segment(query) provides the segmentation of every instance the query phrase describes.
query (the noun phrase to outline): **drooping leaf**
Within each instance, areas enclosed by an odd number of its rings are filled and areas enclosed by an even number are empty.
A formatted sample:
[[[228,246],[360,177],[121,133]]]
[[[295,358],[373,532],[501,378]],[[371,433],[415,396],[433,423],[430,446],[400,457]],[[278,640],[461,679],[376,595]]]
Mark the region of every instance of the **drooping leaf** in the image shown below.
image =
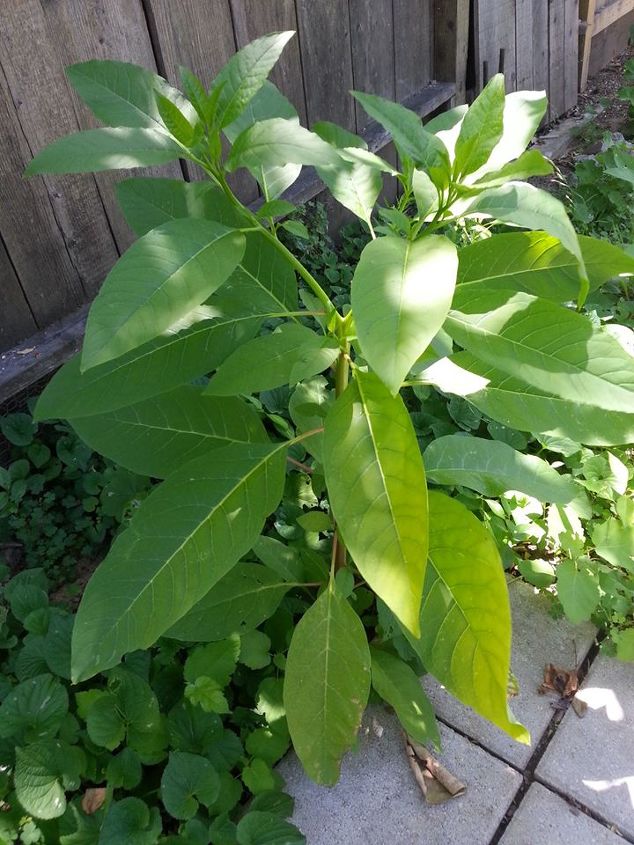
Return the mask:
[[[471,290],[471,286],[458,286],[454,300],[454,307],[446,322],[446,329],[456,341],[485,364],[500,370],[537,388],[582,405],[591,405],[610,411],[634,414],[634,376],[633,359],[609,333],[601,328],[596,329],[586,317],[548,301],[523,293],[508,291]]]
[[[521,742],[528,743],[529,737],[527,730],[513,719],[507,704],[507,691],[510,663],[511,635],[511,615],[503,567],[492,535],[463,504],[438,492],[429,492],[430,531],[428,567],[420,618],[421,637],[419,641],[409,638],[425,666],[454,696]]]
[[[486,173],[476,181],[471,183],[472,190],[482,190],[500,186],[509,181],[525,180],[532,177],[550,175],[553,171],[553,166],[538,149],[534,149],[525,152],[518,158],[513,161],[509,162],[498,170]]]
[[[338,163],[317,168],[318,175],[338,202],[368,224],[370,224],[373,209],[383,186],[381,172],[374,167],[360,162],[352,163],[342,158]]]
[[[253,406],[232,397],[218,399],[204,395],[201,389],[188,384],[169,392],[113,412],[71,420],[71,424],[82,440],[95,450],[135,473],[163,479],[185,463],[214,449],[240,442],[265,442],[269,439]]]
[[[100,121],[114,127],[127,127],[157,129],[165,128],[155,96],[157,92],[175,106],[186,112],[186,118],[191,119],[193,110],[179,91],[168,85],[164,79],[145,68],[131,63],[109,60],[92,60],[72,65],[65,70],[74,89]]]
[[[83,131],[63,137],[51,143],[37,154],[24,171],[26,176],[49,173],[80,173],[133,168],[157,165],[173,161],[184,156],[182,148],[165,133],[154,129],[132,128],[101,128]]]
[[[279,167],[290,163],[312,165],[336,165],[339,159],[336,151],[318,136],[301,126],[295,120],[280,118],[271,118],[257,123],[242,132],[236,139],[226,163],[226,167],[230,172],[244,166],[251,170],[260,167]]]
[[[412,174],[412,188],[419,216],[424,219],[429,214],[437,207],[438,201],[438,190],[426,172],[421,170],[415,169]]]
[[[82,366],[85,370],[121,356],[164,332],[202,303],[227,279],[242,258],[246,244],[243,234],[211,221],[189,220],[172,220],[147,234],[129,248],[108,275],[89,313],[82,356]]]
[[[201,642],[221,640],[234,632],[243,633],[254,629],[273,614],[292,585],[264,566],[248,563],[239,563],[226,575],[198,602],[166,632],[166,636],[180,640]]]
[[[509,287],[558,302],[573,301],[579,290],[578,267],[577,262],[569,251],[563,247],[558,239],[544,232],[518,232],[498,234],[491,238],[483,239],[467,246],[459,251],[458,284],[472,283],[489,289]],[[619,248],[604,241],[580,235],[579,241],[588,277],[590,292],[611,278],[623,274],[634,274],[634,258]]]
[[[205,807],[210,807],[218,797],[220,786],[220,778],[210,762],[204,756],[182,752],[171,752],[161,779],[161,798],[166,809],[173,818],[186,820],[195,817],[201,802]]]
[[[242,345],[223,362],[206,389],[206,394],[214,396],[232,396],[270,390],[281,385],[298,382],[325,370],[333,363],[339,353],[339,347],[334,339],[326,338],[299,324],[285,322],[272,333],[257,338]]]
[[[276,814],[255,810],[251,810],[242,817],[237,826],[237,839],[238,845],[305,845],[307,839],[294,825],[282,819]]]
[[[80,785],[80,779],[85,763],[85,755],[81,749],[56,740],[50,739],[26,746],[16,748],[16,762],[14,776],[16,795],[24,810],[39,819],[51,819],[60,817],[66,810],[65,790],[76,790]]]
[[[495,74],[487,84],[471,105],[463,118],[455,147],[454,170],[459,177],[472,173],[485,165],[503,134],[503,116],[505,100],[505,83],[503,74]]]
[[[397,393],[405,377],[414,363],[425,350],[444,322],[451,305],[458,265],[457,253],[454,245],[443,236],[429,236],[413,243],[393,236],[389,236],[372,241],[364,248],[353,278],[351,295],[356,327],[364,357],[393,394]]]
[[[214,81],[212,90],[222,86],[218,100],[214,120],[217,126],[224,127],[236,120],[264,83],[269,73],[279,58],[286,44],[294,35],[293,31],[270,33],[253,41],[240,50],[227,62]]]
[[[419,679],[411,668],[405,662],[395,655],[376,647],[371,647],[372,663],[372,685],[379,696],[394,709],[406,734],[422,744],[432,742],[439,748],[440,739],[432,706],[423,690]]]
[[[266,516],[273,511],[282,496],[286,443],[229,446],[186,464],[143,501],[125,532],[117,538],[109,554],[89,582],[78,611],[73,636],[73,677],[83,679],[115,664],[124,653],[151,645],[209,591],[251,547],[261,531]]]
[[[364,628],[359,618],[345,599],[341,598],[331,584],[321,595],[296,626],[288,653],[284,682],[284,705],[294,748],[308,775],[319,784],[332,785],[337,782],[342,757],[355,741],[370,689],[370,655]]]
[[[600,599],[600,591],[598,578],[588,565],[589,561],[582,559],[578,561],[565,560],[556,567],[557,583],[557,594],[567,616],[574,625],[589,620]]]
[[[194,139],[195,129],[177,105],[161,93],[157,92],[155,96],[158,109],[161,119],[171,136],[186,147],[190,147]]]
[[[436,484],[466,486],[488,496],[498,496],[509,490],[516,490],[536,498],[540,501],[566,504],[578,495],[579,489],[570,476],[561,475],[544,460],[532,455],[527,455],[517,451],[505,443],[471,436],[449,435],[433,440],[424,452],[424,459],[427,478]]]
[[[544,91],[519,91],[508,94],[505,99],[503,122],[503,134],[490,156],[486,164],[475,176],[481,176],[484,172],[498,170],[509,162],[519,158],[533,138],[541,122],[547,107],[547,98]]]
[[[343,540],[360,572],[371,587],[385,602],[405,626],[417,636],[419,632],[419,614],[427,554],[427,495],[424,468],[414,430],[408,413],[400,397],[393,397],[375,375],[356,372],[355,379],[333,405],[326,419],[324,437],[324,467],[330,504]]]

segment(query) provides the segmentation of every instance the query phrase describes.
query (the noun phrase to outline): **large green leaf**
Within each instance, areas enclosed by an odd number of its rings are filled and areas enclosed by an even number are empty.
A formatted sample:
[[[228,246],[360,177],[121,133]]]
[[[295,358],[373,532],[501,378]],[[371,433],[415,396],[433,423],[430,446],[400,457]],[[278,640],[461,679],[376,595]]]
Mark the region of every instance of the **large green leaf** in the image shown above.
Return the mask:
[[[346,600],[339,595],[331,584],[304,615],[295,629],[288,653],[284,681],[284,704],[293,746],[308,775],[319,784],[334,785],[339,776],[341,758],[354,744],[369,694],[371,669],[370,654],[363,625]]]
[[[605,410],[590,392],[586,394],[584,402],[563,398],[555,393],[545,378],[543,390],[493,367],[484,364],[468,353],[460,353],[452,357],[452,362],[463,368],[477,378],[478,382],[468,392],[468,400],[484,413],[508,427],[530,432],[565,437],[575,442],[601,446],[628,444],[634,442],[634,414]],[[447,392],[457,392],[446,383]]]
[[[264,83],[269,73],[279,58],[286,44],[294,34],[293,31],[270,33],[253,41],[239,51],[227,62],[214,81],[212,91],[222,85],[214,118],[217,126],[224,127],[236,120]]]
[[[485,164],[502,136],[503,130],[503,115],[505,100],[505,83],[503,74],[495,74],[471,105],[463,118],[455,148],[454,171],[458,177],[473,173]]]
[[[420,616],[421,640],[411,640],[428,671],[457,698],[521,742],[529,743],[528,731],[513,719],[507,704],[507,694],[511,647],[511,618],[508,594],[503,567],[492,535],[463,504],[440,493],[429,492],[430,531],[429,554],[425,592]]]
[[[458,286],[454,300],[455,311],[450,312],[445,328],[458,343],[484,363],[562,399],[622,413],[634,414],[634,360],[611,334],[602,328],[595,328],[587,317],[546,300],[523,293],[502,290],[492,291],[474,289],[470,286]]]
[[[254,629],[273,614],[292,585],[264,565],[248,563],[239,563],[228,573],[197,603],[164,634],[179,640],[201,642],[221,640],[235,632],[242,634]]]
[[[359,92],[352,92],[369,116],[380,123],[391,135],[398,148],[415,162],[417,166],[428,172],[435,184],[443,186],[447,183],[450,168],[448,152],[440,139],[423,128],[421,119],[412,111],[399,104],[378,96]]]
[[[72,134],[54,141],[37,154],[24,171],[26,176],[49,173],[79,173],[132,168],[163,164],[177,159],[183,156],[182,149],[166,134],[154,129],[132,128],[123,128],[92,129]]]
[[[179,92],[167,84],[164,79],[145,68],[129,63],[110,60],[93,60],[72,65],[65,70],[73,87],[98,119],[111,126],[164,129],[165,125],[160,115],[156,99],[158,92],[185,113],[189,120],[194,116],[193,108]]]
[[[182,752],[172,752],[161,777],[161,798],[166,809],[171,816],[177,819],[189,819],[195,816],[201,803],[208,808],[216,801],[220,790],[220,779],[212,764],[203,756]]]
[[[624,568],[634,575],[634,525],[631,520],[625,523],[611,516],[606,521],[596,524],[592,531],[592,540],[595,546],[596,554],[615,566]]]
[[[251,547],[262,529],[266,516],[272,512],[281,498],[284,478],[286,443],[273,444],[241,444],[216,450],[185,465],[143,501],[126,531],[117,538],[108,555],[89,582],[78,611],[73,636],[72,677],[82,680],[116,664],[124,653],[149,646],[199,601],[235,564]]]
[[[171,221],[148,233],[130,247],[109,274],[91,308],[87,323],[82,358],[82,369],[88,369],[118,357],[165,332],[179,320],[205,301],[229,276],[242,258],[246,243],[243,234],[212,221],[187,219]]]
[[[458,266],[456,247],[445,236],[429,236],[414,242],[391,236],[372,241],[364,248],[353,278],[351,295],[357,333],[365,359],[394,394],[398,392],[405,377],[414,363],[424,351],[443,324],[451,305]]]
[[[420,604],[425,573],[428,535],[427,493],[424,469],[415,433],[408,413],[400,397],[393,397],[375,375],[357,372],[355,379],[333,405],[326,418],[324,437],[324,466],[330,504],[343,540],[363,577],[409,630],[418,637]]]
[[[570,621],[576,624],[589,620],[599,603],[601,594],[598,578],[590,566],[588,560],[580,559],[579,561],[565,560],[556,567],[557,583],[557,594],[566,614]]]
[[[538,149],[533,149],[524,152],[516,159],[508,163],[497,170],[485,173],[482,177],[471,183],[471,191],[476,192],[486,189],[500,186],[510,181],[525,180],[532,177],[550,175],[553,171],[553,166]],[[467,187],[460,190],[469,190]]]
[[[503,122],[503,134],[486,163],[478,172],[474,174],[474,178],[479,178],[486,172],[498,170],[506,164],[520,157],[532,139],[540,124],[547,108],[547,98],[544,91],[521,91],[508,94],[505,99]]]
[[[222,363],[206,389],[207,394],[219,396],[230,396],[268,390],[290,383],[295,383],[325,370],[333,363],[339,353],[339,347],[334,339],[324,337],[297,323],[284,323],[272,333],[254,339],[242,345]]]
[[[560,302],[572,301],[576,298],[579,288],[578,263],[569,251],[563,247],[558,239],[546,233],[537,231],[505,233],[475,242],[459,251],[458,285],[469,283],[491,289],[498,288],[522,290],[531,294]],[[623,274],[634,274],[634,258],[619,248],[605,241],[580,235],[579,241],[588,277],[590,290],[594,290],[611,278]]]
[[[524,455],[505,443],[471,436],[449,435],[434,440],[423,453],[427,478],[434,483],[444,485],[466,486],[488,496],[498,496],[509,490],[520,491],[541,501],[563,504],[570,502],[580,490],[571,477],[561,475],[545,461],[533,455]]]
[[[85,755],[81,749],[58,740],[48,740],[23,747],[16,748],[16,760],[14,778],[16,794],[21,806],[28,813],[39,819],[51,819],[60,817],[66,810],[65,790],[77,790],[80,785],[80,778],[85,765]]]
[[[245,219],[229,201],[222,191],[210,183],[202,181],[186,182],[178,179],[156,178],[129,178],[117,184],[117,198],[128,224],[139,237],[163,224],[175,219],[190,218],[215,220],[229,227],[238,227],[246,225]]]
[[[376,647],[371,647],[372,667],[372,685],[379,696],[393,708],[406,734],[418,742],[425,744],[432,742],[439,748],[440,739],[432,705],[423,690],[419,679],[411,668],[405,662],[395,655]]]
[[[238,442],[261,442],[269,439],[253,406],[232,397],[220,399],[203,395],[202,388],[184,385],[171,391],[112,412],[70,421],[79,436],[93,449],[134,472],[163,479],[183,464],[212,450]]]
[[[251,170],[261,167],[278,167],[291,163],[313,165],[336,165],[339,159],[335,150],[318,136],[301,126],[294,119],[272,118],[257,123],[242,132],[236,139],[226,164],[229,171],[245,166]]]

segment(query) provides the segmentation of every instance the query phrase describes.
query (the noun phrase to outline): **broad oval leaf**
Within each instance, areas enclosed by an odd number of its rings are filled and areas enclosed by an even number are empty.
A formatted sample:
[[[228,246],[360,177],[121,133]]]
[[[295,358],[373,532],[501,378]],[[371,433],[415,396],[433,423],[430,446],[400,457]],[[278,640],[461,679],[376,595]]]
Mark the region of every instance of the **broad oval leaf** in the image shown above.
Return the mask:
[[[236,632],[240,634],[253,630],[275,612],[285,594],[294,586],[265,566],[249,563],[238,563],[233,569],[217,582],[214,587],[166,632],[165,636],[184,641],[203,642],[221,640]]]
[[[238,823],[236,831],[238,845],[305,845],[307,839],[295,826],[282,818],[276,813],[252,809],[243,816]],[[251,806],[255,806],[258,795]]]
[[[440,748],[440,739],[433,708],[421,686],[421,682],[409,665],[395,655],[376,647],[371,647],[372,669],[372,685],[379,696],[393,708],[406,734],[418,742],[424,744],[431,742]]]
[[[488,172],[475,181],[469,183],[471,190],[475,192],[489,188],[497,187],[511,181],[525,180],[532,177],[550,175],[553,171],[553,165],[539,150],[534,149],[523,152],[520,157],[510,162],[497,170]]]
[[[334,785],[339,777],[341,759],[355,741],[370,690],[371,663],[365,630],[358,616],[331,584],[304,615],[295,628],[288,653],[284,679],[284,705],[293,746],[308,775],[318,784]]]
[[[458,284],[475,284],[489,289],[500,288],[512,288],[558,302],[574,301],[579,291],[578,264],[570,252],[564,248],[559,240],[544,231],[504,233],[470,244],[459,251]],[[608,242],[580,235],[579,241],[591,292],[610,279],[618,275],[634,275],[634,257]]]
[[[0,706],[0,738],[12,738],[15,744],[31,743],[54,737],[61,725],[68,711],[68,695],[64,686],[50,674],[41,674],[23,681],[12,689],[6,696]]]
[[[342,159],[335,165],[317,168],[318,175],[338,202],[368,224],[371,225],[371,217],[374,206],[383,187],[383,182],[380,170],[367,164],[358,162],[351,163]]]
[[[78,790],[85,763],[85,755],[81,749],[53,739],[22,747],[16,747],[16,760],[14,778],[16,794],[21,806],[28,813],[39,819],[53,819],[62,816],[67,806],[65,791]]]
[[[282,385],[298,382],[325,370],[334,362],[339,353],[339,346],[333,338],[326,338],[299,324],[286,322],[272,333],[254,339],[242,345],[222,363],[206,389],[207,394],[219,396],[232,396],[273,389]]]
[[[216,801],[220,790],[220,778],[208,759],[200,755],[177,751],[171,752],[161,778],[161,798],[166,810],[173,818],[186,820],[195,816],[201,803],[208,808]]]
[[[243,234],[212,221],[187,219],[171,221],[148,233],[127,250],[108,275],[89,313],[82,356],[82,366],[85,370],[121,356],[164,332],[202,303],[228,278],[243,256],[246,243]]]
[[[634,575],[634,524],[630,521],[627,525],[613,517],[609,517],[606,521],[596,524],[592,531],[592,540],[595,546],[596,554],[616,567],[621,567]]]
[[[498,170],[505,165],[521,156],[534,136],[544,116],[547,106],[547,98],[544,91],[520,91],[510,93],[505,97],[503,121],[503,134],[486,163],[473,177],[481,177],[485,172]]]
[[[252,546],[262,529],[265,519],[276,507],[282,495],[287,443],[272,444],[243,444],[216,450],[182,467],[142,502],[127,530],[116,539],[109,553],[88,584],[78,611],[73,636],[72,671],[75,681],[82,680],[116,664],[125,652],[148,647],[199,601],[235,564]]]
[[[505,101],[505,83],[503,74],[495,74],[471,105],[463,118],[455,147],[454,170],[459,177],[472,173],[484,165],[487,161],[503,134],[503,116]]]
[[[428,567],[420,619],[421,637],[418,641],[410,639],[428,671],[458,699],[521,742],[528,743],[530,739],[527,730],[513,719],[507,703],[507,693],[511,648],[511,614],[504,572],[493,536],[463,504],[440,493],[429,492],[430,531]]]
[[[556,569],[557,583],[557,594],[567,616],[573,624],[579,624],[590,619],[592,614],[599,604],[601,594],[599,582],[596,573],[589,564],[589,560],[582,558],[577,561],[568,559],[559,563]]]
[[[133,168],[163,164],[184,156],[183,149],[166,134],[155,129],[125,128],[92,129],[72,134],[54,141],[38,153],[25,169],[25,176],[50,173],[80,173]]]
[[[236,138],[226,165],[229,172],[240,167],[246,167],[251,170],[260,167],[279,167],[290,163],[313,165],[336,165],[339,160],[337,152],[317,135],[301,126],[294,120],[279,118],[271,118],[256,123],[244,131]]]
[[[99,845],[120,845],[125,842],[137,845],[155,845],[162,830],[161,816],[158,807],[149,808],[145,802],[135,797],[128,797],[111,803],[101,828],[98,841]]]
[[[259,90],[279,58],[286,44],[294,34],[293,30],[292,31],[269,33],[249,43],[231,58],[216,77],[212,86],[212,91],[222,86],[218,99],[214,121],[217,126],[224,127],[236,120]]]
[[[359,570],[370,586],[414,635],[418,636],[420,603],[424,581],[428,536],[427,491],[423,463],[412,423],[400,397],[393,397],[375,375],[357,372],[354,380],[332,406],[325,421],[323,457],[329,500],[339,531]]]
[[[562,504],[572,501],[579,492],[578,487],[570,476],[561,475],[545,461],[533,455],[524,455],[505,443],[476,437],[459,435],[448,435],[434,440],[423,453],[427,478],[436,484],[462,486],[473,489],[487,496],[498,496],[509,490],[520,491],[541,501]]]
[[[232,397],[220,399],[203,395],[202,388],[184,385],[173,390],[113,412],[77,419],[71,419],[71,424],[81,439],[96,451],[134,472],[157,478],[164,478],[187,462],[212,450],[240,442],[263,442],[269,439],[253,406]]]
[[[587,317],[550,302],[527,294],[501,290],[491,291],[458,286],[454,301],[455,311],[451,311],[445,325],[447,331],[461,345],[484,363],[562,399],[623,413],[634,414],[634,360],[611,334],[602,328],[595,328]]]
[[[414,363],[424,351],[443,324],[451,305],[458,266],[458,258],[455,246],[446,237],[431,235],[414,242],[390,236],[371,241],[364,249],[354,274],[351,293],[352,305],[358,337],[365,359],[394,395],[398,392],[405,377]]]

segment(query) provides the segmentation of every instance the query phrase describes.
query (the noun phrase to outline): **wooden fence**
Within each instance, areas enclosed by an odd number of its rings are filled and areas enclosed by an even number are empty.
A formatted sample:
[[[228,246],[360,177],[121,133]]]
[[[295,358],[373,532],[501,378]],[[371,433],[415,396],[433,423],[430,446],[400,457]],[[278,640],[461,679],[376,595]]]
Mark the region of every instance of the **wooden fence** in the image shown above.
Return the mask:
[[[263,0],[1,0],[0,5],[0,352],[69,314],[91,299],[113,263],[131,242],[131,235],[115,205],[113,183],[130,173],[23,179],[21,173],[33,154],[58,136],[97,125],[67,84],[64,67],[93,57],[137,62],[178,83],[178,65],[188,66],[208,82],[235,50],[266,31],[297,30],[272,78],[297,107],[302,122],[309,124],[327,118],[357,132],[365,128],[366,116],[347,92],[353,87],[401,100],[425,90],[434,76],[434,6],[442,8],[443,22],[463,0]],[[256,184],[240,177],[237,183],[243,200],[256,198]],[[180,177],[184,171],[176,164],[154,170],[164,175]],[[196,178],[196,172],[186,168],[186,178]]]

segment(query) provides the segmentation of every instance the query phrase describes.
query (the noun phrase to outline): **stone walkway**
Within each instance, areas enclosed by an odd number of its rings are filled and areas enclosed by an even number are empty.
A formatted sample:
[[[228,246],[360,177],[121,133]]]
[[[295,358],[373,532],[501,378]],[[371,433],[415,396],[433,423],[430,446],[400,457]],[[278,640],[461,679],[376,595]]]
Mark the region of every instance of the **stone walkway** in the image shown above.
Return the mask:
[[[376,708],[366,715],[357,750],[345,758],[340,783],[333,789],[316,786],[307,779],[292,754],[279,764],[289,793],[296,799],[294,821],[307,837],[308,845],[540,845],[617,845],[634,841],[634,666],[600,656],[593,658],[579,695],[588,707],[582,719],[570,707],[565,713],[552,707],[557,698],[537,694],[546,662],[568,670],[593,655],[594,629],[589,625],[573,627],[548,615],[545,599],[517,580],[510,585],[514,624],[513,670],[520,684],[520,694],[511,702],[514,713],[531,731],[533,746],[521,746],[458,703],[429,678],[423,682],[439,717],[442,745],[440,761],[468,787],[463,796],[441,805],[427,806],[410,772],[397,719],[384,708]]]

